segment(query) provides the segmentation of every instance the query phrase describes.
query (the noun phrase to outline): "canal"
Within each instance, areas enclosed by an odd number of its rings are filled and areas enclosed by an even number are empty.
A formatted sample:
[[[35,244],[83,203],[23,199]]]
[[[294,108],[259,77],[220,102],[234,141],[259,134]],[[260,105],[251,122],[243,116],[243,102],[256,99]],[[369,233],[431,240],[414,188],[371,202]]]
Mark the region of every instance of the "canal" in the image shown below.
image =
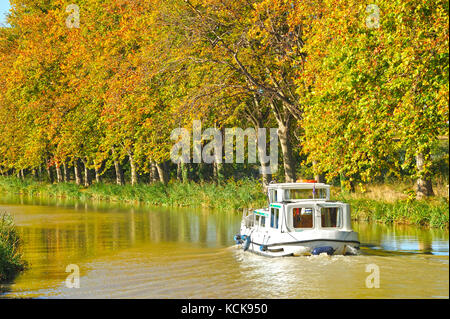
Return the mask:
[[[188,208],[167,208],[100,202],[78,202],[73,200],[0,194],[0,212],[7,212],[13,215],[24,243],[23,251],[30,268],[17,277],[12,284],[0,286],[0,298],[22,297],[91,298],[449,298],[449,242],[448,231],[408,226],[389,226],[354,222],[353,227],[359,234],[362,247],[360,256],[326,256],[267,258],[237,250],[232,237],[238,232],[241,217],[240,213]],[[77,267],[80,273],[80,288],[66,288],[67,269],[69,265]],[[368,277],[374,275],[374,268],[379,274],[379,287],[368,288]]]

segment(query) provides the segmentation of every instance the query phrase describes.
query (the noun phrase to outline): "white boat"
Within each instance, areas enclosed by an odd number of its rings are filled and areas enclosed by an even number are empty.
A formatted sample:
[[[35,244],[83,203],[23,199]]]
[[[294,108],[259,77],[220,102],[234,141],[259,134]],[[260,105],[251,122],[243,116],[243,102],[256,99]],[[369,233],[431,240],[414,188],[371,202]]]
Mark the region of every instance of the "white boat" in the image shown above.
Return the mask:
[[[330,201],[330,185],[308,181],[297,183],[289,183],[269,184],[268,189],[269,204],[267,208],[244,211],[239,234],[235,236],[236,243],[245,250],[269,257],[315,255],[325,253],[329,255],[356,255],[359,250],[358,234],[352,230],[350,205],[342,202]]]

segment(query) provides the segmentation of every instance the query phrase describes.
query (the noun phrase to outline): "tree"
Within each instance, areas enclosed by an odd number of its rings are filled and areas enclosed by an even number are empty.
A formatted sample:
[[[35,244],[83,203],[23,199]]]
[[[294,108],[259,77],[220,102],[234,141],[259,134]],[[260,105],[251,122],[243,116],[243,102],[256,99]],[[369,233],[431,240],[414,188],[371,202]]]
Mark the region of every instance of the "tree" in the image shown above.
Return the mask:
[[[368,182],[388,170],[398,175],[401,170],[400,166],[407,167],[417,154],[424,154],[437,140],[437,136],[446,132],[448,94],[444,93],[448,86],[448,7],[443,2],[435,1],[433,5],[420,1],[379,2],[379,27],[367,22],[367,5],[351,1],[323,1],[321,6],[312,11],[310,6],[306,11],[313,13],[302,17],[310,26],[304,49],[308,55],[303,78],[298,81],[298,86],[308,88],[302,97],[305,107],[305,134],[303,144],[310,163],[315,162],[315,172],[327,172],[329,179],[343,174],[350,187],[359,179]],[[417,156],[418,164],[415,175],[429,181],[429,155]],[[406,158],[403,162],[396,154],[401,149],[406,150]],[[419,186],[418,193],[424,192]]]

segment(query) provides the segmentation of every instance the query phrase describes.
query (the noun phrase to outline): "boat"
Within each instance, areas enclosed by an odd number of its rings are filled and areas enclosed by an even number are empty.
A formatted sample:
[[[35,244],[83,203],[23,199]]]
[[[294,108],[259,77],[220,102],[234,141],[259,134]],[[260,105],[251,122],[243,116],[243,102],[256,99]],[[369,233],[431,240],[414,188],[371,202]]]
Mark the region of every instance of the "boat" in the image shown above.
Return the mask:
[[[299,256],[324,254],[331,255],[357,255],[359,251],[358,233],[352,230],[351,221],[351,209],[349,204],[330,200],[330,185],[323,183],[318,183],[314,179],[293,183],[272,183],[268,185],[268,208],[244,210],[239,233],[234,238],[238,247],[244,250],[269,257]]]

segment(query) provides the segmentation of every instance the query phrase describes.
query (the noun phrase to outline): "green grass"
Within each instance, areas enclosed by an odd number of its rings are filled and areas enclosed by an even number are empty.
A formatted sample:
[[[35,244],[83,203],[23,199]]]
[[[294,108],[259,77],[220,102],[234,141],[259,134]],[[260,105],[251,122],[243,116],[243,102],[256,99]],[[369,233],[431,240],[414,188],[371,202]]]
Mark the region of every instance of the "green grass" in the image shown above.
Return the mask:
[[[248,179],[236,181],[231,180],[221,185],[210,183],[184,183],[172,182],[166,185],[159,183],[152,184],[124,185],[108,184],[104,183],[94,184],[87,188],[71,183],[48,184],[39,182],[29,179],[21,180],[14,177],[0,177],[0,191],[19,194],[37,195],[37,194],[78,199],[88,199],[109,201],[113,202],[117,201],[142,203],[161,206],[169,206],[204,207],[222,209],[242,209],[250,206],[257,207],[266,205],[266,198],[259,181]]]
[[[94,184],[87,188],[71,183],[50,184],[38,182],[30,179],[21,180],[14,177],[0,177],[0,191],[34,195],[39,194],[57,197],[65,197],[84,200],[90,199],[116,202],[131,202],[162,206],[204,207],[209,208],[235,210],[252,207],[252,208],[263,207],[267,205],[266,195],[263,193],[259,180],[246,179],[237,181],[231,180],[221,185],[210,183],[186,183],[172,182],[166,185],[160,183],[150,184],[139,184],[135,186],[100,183]],[[448,229],[449,223],[448,211],[449,207],[448,198],[437,195],[434,199],[417,201],[402,195],[402,193],[396,194],[390,185],[383,185],[382,189],[377,185],[378,191],[364,194],[350,194],[332,190],[335,194],[335,199],[350,203],[352,207],[352,217],[356,220],[362,220],[390,224],[388,223],[411,224],[435,228]],[[387,194],[394,194],[391,198]]]
[[[23,260],[21,250],[21,242],[12,218],[9,214],[4,213],[0,215],[0,282],[7,282],[11,280],[19,273],[24,270],[27,266],[26,262]]]

